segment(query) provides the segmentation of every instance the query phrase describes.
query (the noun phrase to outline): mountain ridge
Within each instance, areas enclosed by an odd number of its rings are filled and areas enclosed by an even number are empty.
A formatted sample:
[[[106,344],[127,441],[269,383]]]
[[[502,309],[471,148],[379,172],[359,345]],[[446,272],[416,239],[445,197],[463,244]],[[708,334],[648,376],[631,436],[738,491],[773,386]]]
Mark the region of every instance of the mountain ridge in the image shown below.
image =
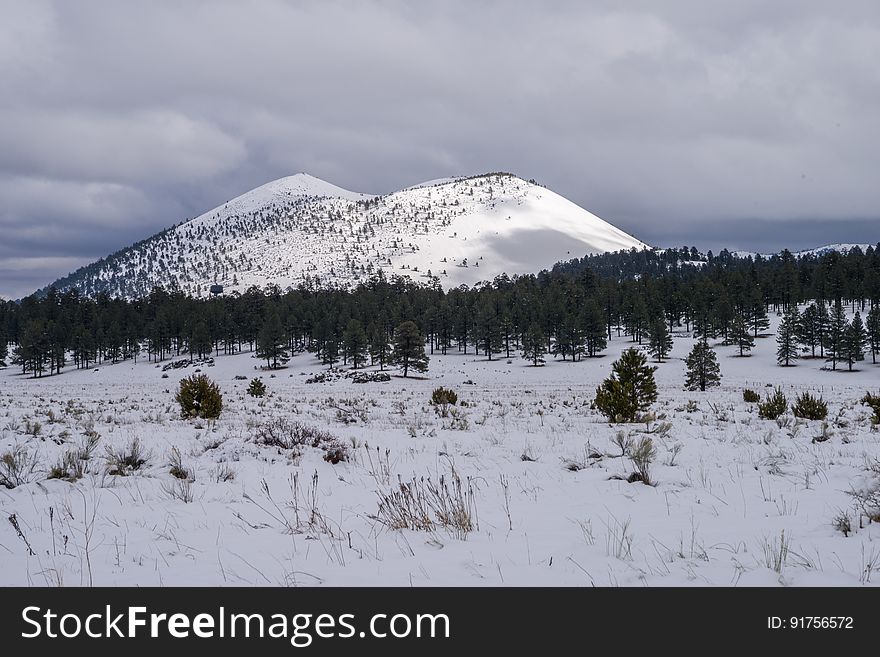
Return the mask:
[[[379,272],[439,281],[445,288],[474,283],[505,273],[509,275],[537,272],[569,257],[649,246],[547,188],[505,172],[431,180],[381,196],[347,190],[303,172],[268,182],[191,219],[175,225],[83,267],[50,284],[61,291],[74,288],[91,297],[103,292],[129,298],[147,295],[155,286],[176,288],[194,296],[207,296],[212,284],[221,284],[226,292],[273,284],[283,288],[303,283],[342,286],[356,284]]]

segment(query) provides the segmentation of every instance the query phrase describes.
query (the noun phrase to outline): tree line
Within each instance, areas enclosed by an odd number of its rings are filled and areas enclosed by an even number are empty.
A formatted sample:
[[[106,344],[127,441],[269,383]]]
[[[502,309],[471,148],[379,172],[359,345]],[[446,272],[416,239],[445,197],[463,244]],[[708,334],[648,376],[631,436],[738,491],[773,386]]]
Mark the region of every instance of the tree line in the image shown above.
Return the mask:
[[[69,367],[86,368],[105,362],[144,358],[157,362],[182,356],[192,359],[252,350],[271,368],[282,366],[293,353],[310,352],[328,367],[399,364],[401,327],[406,322],[405,339],[422,344],[427,354],[455,352],[478,354],[490,359],[520,356],[539,366],[549,357],[572,362],[600,356],[612,339],[644,344],[657,362],[667,358],[672,347],[671,332],[677,329],[733,346],[745,357],[758,337],[768,330],[770,312],[784,315],[777,335],[779,364],[790,365],[803,345],[812,354],[849,367],[869,353],[875,363],[880,341],[880,251],[873,247],[798,257],[786,251],[774,257],[737,257],[727,252],[702,254],[691,248],[618,252],[574,260],[535,275],[496,277],[493,281],[444,291],[437,280],[425,285],[398,276],[388,280],[380,273],[352,289],[326,289],[305,284],[284,291],[274,285],[206,299],[192,298],[177,290],[155,289],[144,298],[85,297],[75,289],[47,291],[16,302],[0,300],[0,361],[13,363],[32,376],[58,373]],[[409,351],[418,368],[427,364],[418,353]],[[811,302],[802,313],[797,306]]]

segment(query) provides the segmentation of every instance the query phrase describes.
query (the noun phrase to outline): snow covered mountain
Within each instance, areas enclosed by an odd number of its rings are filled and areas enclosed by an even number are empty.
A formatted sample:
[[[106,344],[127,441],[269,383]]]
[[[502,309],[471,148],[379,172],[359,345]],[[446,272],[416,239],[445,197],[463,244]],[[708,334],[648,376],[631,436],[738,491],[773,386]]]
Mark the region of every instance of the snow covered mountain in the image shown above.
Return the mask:
[[[206,296],[213,284],[222,285],[226,293],[274,283],[283,289],[305,281],[340,286],[355,284],[380,271],[426,281],[435,276],[445,288],[491,280],[497,275],[537,272],[559,261],[594,253],[648,247],[638,240],[550,190],[505,172],[431,181],[383,196],[352,192],[302,173],[265,184],[189,221],[180,224],[74,272],[53,284],[61,290],[76,288],[88,296],[102,292],[130,298],[148,294],[154,286],[176,287],[193,296]]]
[[[838,243],[824,245],[819,247],[792,252],[792,255],[797,258],[809,256],[822,256],[830,252],[837,252],[843,255],[856,248],[864,252],[868,248],[877,246],[865,243]],[[764,258],[769,258],[775,255],[779,255],[781,252],[773,254],[747,251],[733,251],[733,255],[740,258],[755,257],[759,255]]]

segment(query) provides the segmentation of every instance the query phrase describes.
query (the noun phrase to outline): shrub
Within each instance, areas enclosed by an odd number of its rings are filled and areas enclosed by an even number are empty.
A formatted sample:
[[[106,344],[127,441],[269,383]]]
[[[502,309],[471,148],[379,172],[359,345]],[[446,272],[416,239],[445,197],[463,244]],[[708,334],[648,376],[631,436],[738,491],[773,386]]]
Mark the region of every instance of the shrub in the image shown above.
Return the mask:
[[[347,446],[335,436],[326,431],[320,430],[298,422],[292,422],[282,416],[263,423],[257,427],[254,436],[254,442],[258,444],[292,451],[295,456],[300,456],[302,447],[310,447],[324,450],[324,458],[328,463],[336,464],[342,461],[347,461],[349,457]]]
[[[177,478],[172,483],[163,483],[160,487],[163,492],[171,499],[175,499],[185,503],[192,503],[194,498],[193,484],[192,480],[188,479]]]
[[[874,395],[869,392],[863,398],[861,402],[871,407],[874,414],[872,420],[873,424],[880,424],[880,395]]]
[[[135,437],[130,442],[126,448],[115,450],[110,446],[106,447],[107,472],[111,475],[122,476],[126,476],[140,469],[150,459],[150,454],[142,448],[139,438]]]
[[[66,450],[61,456],[56,464],[52,466],[46,479],[60,479],[70,482],[74,482],[82,478],[85,473],[85,465],[86,461],[81,458],[78,450]]]
[[[195,374],[190,377],[181,380],[179,389],[175,397],[181,408],[181,414],[183,418],[215,419],[219,417],[222,409],[222,396],[218,386],[210,378],[203,374]]]
[[[249,385],[247,389],[247,393],[251,396],[257,398],[261,398],[265,395],[266,391],[266,385],[262,382],[261,378],[258,377],[251,380]]]
[[[379,507],[376,519],[390,529],[406,529],[431,532],[442,526],[457,538],[464,540],[470,532],[478,529],[474,486],[469,478],[465,484],[455,472],[448,478],[441,474],[439,481],[428,478],[413,478],[408,481],[400,480],[397,487],[386,493],[379,493]]]
[[[169,460],[170,462],[170,468],[169,473],[177,479],[188,480],[191,478],[191,474],[187,466],[183,462],[182,455],[177,447],[172,447]]]
[[[34,481],[37,462],[37,456],[35,452],[31,452],[23,446],[19,445],[0,455],[0,486],[10,489]]]
[[[866,518],[873,522],[880,522],[880,481],[876,478],[854,488],[849,493],[855,501],[857,507]]]
[[[348,456],[346,447],[340,443],[340,444],[327,448],[323,457],[325,461],[334,465],[348,460]]]
[[[635,422],[638,418],[657,398],[657,392],[653,374],[657,367],[648,366],[646,356],[635,349],[631,348],[624,351],[619,359],[613,363],[613,373],[597,389],[594,406],[612,422]]]
[[[436,405],[443,404],[456,405],[458,400],[457,394],[453,390],[445,388],[441,386],[433,390],[431,399],[431,403]]]
[[[852,525],[849,513],[841,512],[832,520],[832,526],[835,530],[841,532],[847,538],[852,531]]]
[[[211,471],[210,475],[215,482],[222,483],[232,481],[235,479],[235,472],[233,468],[225,463],[220,463],[216,468]]]
[[[768,395],[765,401],[758,404],[759,417],[763,419],[768,419],[775,420],[785,413],[788,407],[787,399],[778,387],[772,395]]]
[[[821,397],[817,398],[807,392],[803,392],[797,399],[795,403],[792,407],[792,412],[796,417],[811,420],[824,420],[827,416],[827,404]]]
[[[743,398],[744,402],[751,403],[756,403],[760,402],[760,397],[758,393],[753,390],[747,388],[743,390]]]
[[[629,450],[629,457],[636,471],[629,478],[630,483],[636,481],[640,481],[647,485],[652,485],[650,473],[650,467],[656,457],[657,451],[651,438],[643,437]]]
[[[448,414],[449,405],[455,406],[458,401],[458,396],[453,390],[445,388],[441,386],[433,390],[430,403],[435,406],[440,413],[442,417],[446,417]]]

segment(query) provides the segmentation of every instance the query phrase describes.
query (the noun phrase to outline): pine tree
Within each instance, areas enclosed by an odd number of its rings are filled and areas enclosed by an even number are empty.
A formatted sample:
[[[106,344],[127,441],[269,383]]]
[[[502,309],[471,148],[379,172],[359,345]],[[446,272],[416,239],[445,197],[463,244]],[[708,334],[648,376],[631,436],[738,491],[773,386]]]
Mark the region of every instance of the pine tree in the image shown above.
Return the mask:
[[[424,340],[416,324],[411,321],[405,321],[395,329],[393,339],[393,349],[390,362],[403,368],[403,376],[406,378],[410,369],[420,372],[427,372],[429,359],[425,352]]]
[[[96,357],[96,352],[95,339],[92,331],[80,324],[74,328],[72,340],[73,356],[77,366],[84,369],[89,367],[90,363],[94,361]]]
[[[138,327],[131,323],[127,326],[126,335],[126,341],[125,348],[127,357],[132,357],[137,364],[137,359],[141,349],[141,343],[140,338],[141,332]]]
[[[562,341],[567,346],[573,362],[579,360],[584,351],[584,342],[582,329],[577,317],[572,313],[568,313],[562,325]]]
[[[641,293],[637,291],[632,291],[624,297],[624,322],[631,337],[634,342],[642,343],[643,333],[645,327],[648,322],[649,315],[646,303]]]
[[[47,328],[48,346],[48,354],[50,366],[50,376],[54,370],[57,374],[61,374],[61,369],[66,363],[66,349],[69,338],[70,329],[66,326],[66,322],[58,320],[51,320],[48,324]]]
[[[511,359],[511,353],[516,347],[515,343],[512,345],[511,340],[515,338],[516,329],[513,321],[509,314],[505,312],[500,316],[500,325],[503,347],[506,354],[506,358]]]
[[[606,324],[606,316],[596,299],[591,297],[587,300],[581,313],[580,320],[582,335],[585,344],[587,356],[592,358],[596,356],[607,347]]]
[[[692,334],[695,339],[707,340],[717,336],[711,321],[708,308],[703,299],[698,299],[692,309],[692,315],[693,329]]]
[[[384,366],[388,362],[389,348],[389,342],[386,334],[383,328],[373,322],[368,329],[369,337],[369,353],[373,364],[378,362],[380,367],[380,371],[384,370]]]
[[[880,305],[875,305],[870,311],[867,316],[866,327],[866,333],[867,341],[872,357],[872,363],[876,364],[876,357],[878,352],[880,352]]]
[[[669,354],[673,346],[673,339],[665,322],[662,317],[658,317],[649,327],[649,353],[657,359],[657,362],[662,362],[665,357]]]
[[[777,333],[777,360],[778,364],[786,367],[790,365],[792,360],[796,360],[799,357],[797,336],[800,317],[796,305],[791,304],[788,309],[779,325]]]
[[[816,357],[815,348],[821,344],[821,336],[819,312],[815,303],[811,303],[802,313],[798,324],[797,335],[799,341],[811,349],[811,357]]]
[[[734,308],[729,296],[725,291],[722,291],[714,307],[714,323],[713,332],[722,337],[722,344],[726,345],[730,344],[729,339],[730,327],[735,315]]]
[[[352,367],[355,369],[363,365],[367,354],[368,338],[361,322],[355,319],[349,321],[343,334],[343,342],[346,358],[352,360]]]
[[[45,370],[45,364],[48,351],[48,343],[44,321],[40,319],[33,319],[28,322],[19,340],[13,356],[13,363],[21,365],[23,374],[31,372],[35,378],[42,375]]]
[[[474,343],[478,351],[481,349],[491,362],[493,354],[501,351],[504,347],[504,341],[500,319],[491,303],[487,303],[479,312],[475,322],[472,327],[474,335]]]
[[[748,316],[750,327],[753,332],[753,337],[758,338],[759,332],[763,332],[769,329],[769,318],[768,320],[766,305],[759,291],[754,293],[751,304],[748,310]]]
[[[687,371],[685,386],[686,390],[697,390],[704,391],[709,387],[720,385],[721,374],[715,351],[709,347],[707,340],[699,340],[695,345],[686,359]]]
[[[266,360],[268,369],[277,369],[279,359],[288,358],[285,349],[285,337],[284,330],[278,310],[272,303],[267,308],[264,321],[257,334],[256,341],[256,351],[257,357]]]
[[[0,367],[6,367],[6,360],[8,356],[8,341],[6,336],[1,327],[0,328]]]
[[[750,332],[750,328],[745,316],[741,313],[737,313],[731,325],[730,334],[730,339],[731,343],[737,346],[741,357],[745,356],[754,347],[754,339]]]
[[[816,319],[816,327],[820,350],[820,357],[823,358],[825,357],[824,351],[831,322],[827,307],[824,302],[820,300],[816,306],[817,310]]]
[[[848,324],[844,332],[843,343],[843,347],[841,359],[847,363],[849,371],[852,371],[853,366],[856,362],[864,360],[864,347],[866,340],[866,332],[859,312],[856,312],[851,323]]]
[[[532,362],[533,366],[543,365],[545,361],[543,357],[546,353],[545,342],[546,338],[543,331],[538,323],[532,323],[523,337],[523,358]]]
[[[195,323],[190,337],[189,344],[190,355],[192,359],[193,354],[197,354],[200,360],[211,353],[212,343],[208,327],[205,321],[200,319]]]
[[[580,327],[574,317],[570,314],[565,314],[558,326],[555,332],[555,340],[550,351],[555,356],[562,355],[564,362],[569,354],[574,361],[583,348],[581,342],[581,332]]]
[[[657,398],[657,389],[653,374],[657,367],[647,365],[647,357],[635,348],[624,350],[618,360],[612,364],[613,373],[596,389],[595,407],[613,422],[635,422],[640,414],[647,410]]]
[[[322,364],[328,365],[331,370],[334,366],[340,359],[340,343],[336,336],[336,332],[331,332],[324,341],[321,353],[322,357]]]
[[[121,358],[123,342],[123,337],[121,328],[118,321],[113,321],[110,326],[105,338],[106,342],[106,357],[110,359],[114,365]]]
[[[838,361],[843,359],[845,355],[845,336],[848,325],[844,308],[842,303],[837,303],[832,312],[824,340],[826,361],[832,361],[832,370],[836,370],[836,366]]]

